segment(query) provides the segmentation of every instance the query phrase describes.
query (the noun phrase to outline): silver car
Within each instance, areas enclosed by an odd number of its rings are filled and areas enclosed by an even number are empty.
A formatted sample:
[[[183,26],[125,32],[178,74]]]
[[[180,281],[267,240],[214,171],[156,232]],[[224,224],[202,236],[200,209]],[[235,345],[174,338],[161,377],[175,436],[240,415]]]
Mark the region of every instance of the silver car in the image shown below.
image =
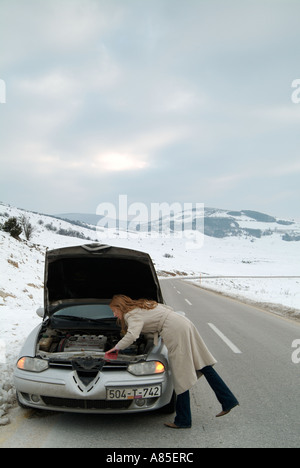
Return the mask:
[[[167,413],[174,412],[176,401],[168,359],[167,350],[160,337],[155,346],[153,336],[141,335],[133,345],[120,353],[115,360],[105,354],[120,340],[120,329],[108,304],[114,294],[124,294],[133,298],[148,298],[163,304],[162,293],[152,261],[148,254],[137,251],[97,244],[90,244],[47,251],[45,262],[44,307],[36,311],[43,319],[42,323],[31,332],[22,349],[14,373],[14,381],[20,406],[49,410],[91,413],[128,413],[162,409]]]

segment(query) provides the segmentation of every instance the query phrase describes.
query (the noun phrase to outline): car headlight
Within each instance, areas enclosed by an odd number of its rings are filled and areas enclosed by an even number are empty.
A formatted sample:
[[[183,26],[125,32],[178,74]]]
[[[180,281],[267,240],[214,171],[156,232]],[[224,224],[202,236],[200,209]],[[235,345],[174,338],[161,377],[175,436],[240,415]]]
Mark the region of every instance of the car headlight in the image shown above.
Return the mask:
[[[47,369],[48,367],[48,362],[44,360],[37,358],[27,357],[23,357],[18,360],[17,364],[17,368],[22,370],[34,372],[41,372]]]
[[[144,361],[146,362],[141,362],[134,364],[129,365],[128,367],[128,371],[132,374],[138,376],[144,375],[159,374],[165,372],[165,365],[158,361]]]

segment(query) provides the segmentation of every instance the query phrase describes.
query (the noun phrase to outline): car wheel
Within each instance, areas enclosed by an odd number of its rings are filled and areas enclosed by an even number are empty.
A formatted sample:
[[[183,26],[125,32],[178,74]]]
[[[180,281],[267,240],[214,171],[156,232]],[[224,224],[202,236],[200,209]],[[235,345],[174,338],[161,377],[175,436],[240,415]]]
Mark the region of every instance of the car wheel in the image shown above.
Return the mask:
[[[19,396],[17,391],[17,393],[16,396],[18,405],[23,409],[26,409],[27,410],[32,408],[29,406],[27,406],[20,402]]]

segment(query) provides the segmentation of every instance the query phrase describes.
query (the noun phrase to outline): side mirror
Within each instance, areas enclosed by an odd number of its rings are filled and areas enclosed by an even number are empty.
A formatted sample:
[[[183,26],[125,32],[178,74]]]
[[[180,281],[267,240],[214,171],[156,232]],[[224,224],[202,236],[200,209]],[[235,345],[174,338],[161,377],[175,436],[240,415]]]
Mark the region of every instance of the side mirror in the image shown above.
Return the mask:
[[[44,309],[43,307],[39,307],[36,311],[36,313],[40,318],[44,318]]]

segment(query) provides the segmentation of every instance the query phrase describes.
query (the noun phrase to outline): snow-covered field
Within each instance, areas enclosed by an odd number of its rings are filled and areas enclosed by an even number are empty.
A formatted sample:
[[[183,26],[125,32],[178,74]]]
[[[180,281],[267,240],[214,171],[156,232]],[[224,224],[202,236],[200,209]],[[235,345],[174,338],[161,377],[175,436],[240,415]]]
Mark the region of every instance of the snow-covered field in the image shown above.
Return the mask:
[[[276,313],[285,313],[289,309],[289,316],[300,317],[300,242],[283,242],[279,233],[257,239],[242,237],[230,237],[219,239],[205,236],[203,247],[189,250],[186,245],[186,239],[163,237],[156,238],[132,236],[123,239],[117,232],[112,232],[111,239],[87,228],[74,226],[64,221],[39,214],[27,212],[0,204],[0,223],[4,223],[8,216],[18,216],[25,214],[35,228],[31,241],[13,239],[9,234],[0,231],[0,426],[9,423],[8,410],[15,402],[15,395],[12,380],[12,374],[18,353],[28,334],[41,320],[35,313],[36,309],[43,304],[44,255],[47,248],[55,248],[71,245],[78,245],[96,241],[144,251],[150,254],[160,276],[188,275],[194,277],[193,281],[199,285],[201,276],[201,286],[241,298],[267,304],[275,304]],[[57,234],[59,229],[74,230],[89,238],[89,240]],[[237,278],[240,276],[298,276],[298,278]],[[209,279],[209,276],[235,276],[236,278],[223,278]]]

